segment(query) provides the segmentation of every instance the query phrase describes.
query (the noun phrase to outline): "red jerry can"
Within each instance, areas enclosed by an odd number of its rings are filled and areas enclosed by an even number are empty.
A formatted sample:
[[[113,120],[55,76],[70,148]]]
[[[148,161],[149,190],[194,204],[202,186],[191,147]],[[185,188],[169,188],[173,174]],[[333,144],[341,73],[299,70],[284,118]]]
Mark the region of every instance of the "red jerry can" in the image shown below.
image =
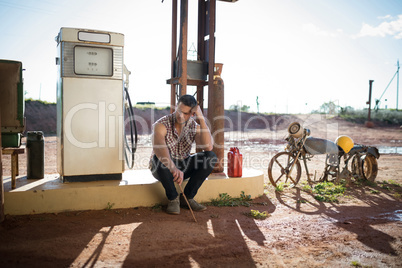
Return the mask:
[[[242,155],[237,147],[232,147],[234,148],[230,148],[230,150],[228,153],[228,176],[231,177],[242,177],[242,163],[243,159]]]

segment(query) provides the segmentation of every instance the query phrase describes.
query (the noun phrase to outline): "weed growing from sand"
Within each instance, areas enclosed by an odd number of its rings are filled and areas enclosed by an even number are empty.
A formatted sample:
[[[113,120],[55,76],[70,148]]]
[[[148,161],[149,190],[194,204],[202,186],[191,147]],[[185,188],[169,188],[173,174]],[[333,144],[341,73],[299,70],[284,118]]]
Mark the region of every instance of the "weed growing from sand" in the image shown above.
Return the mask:
[[[393,186],[402,187],[401,184],[400,184],[393,180],[388,180],[388,182],[386,183],[393,185]]]
[[[371,191],[370,189],[370,193],[375,194],[379,194],[380,192],[380,191],[372,189]]]
[[[370,268],[372,266],[368,266],[360,264],[360,262],[358,261],[351,261],[351,266],[356,267]]]
[[[393,196],[398,199],[402,199],[402,194],[400,193],[394,193]]]
[[[258,210],[252,210],[249,212],[245,212],[244,215],[251,217],[255,219],[261,219],[261,220],[265,219],[271,215],[266,211],[261,212]]]
[[[351,266],[357,267],[361,267],[361,264],[357,261],[351,261]]]
[[[106,208],[104,209],[108,210],[111,210],[115,204],[113,203],[108,202]]]
[[[278,192],[283,192],[284,190],[284,183],[280,182],[282,183],[277,184],[276,188],[275,186],[275,191]]]
[[[160,212],[162,209],[162,204],[158,203],[156,204],[153,206],[152,206],[151,210],[152,208],[152,211],[156,212]]]
[[[252,201],[251,196],[245,194],[242,190],[240,197],[236,198],[231,197],[229,194],[225,193],[221,193],[218,198],[214,199],[211,200],[210,205],[219,207],[228,206],[234,207],[235,206],[244,206],[248,207],[251,206],[250,201]]]

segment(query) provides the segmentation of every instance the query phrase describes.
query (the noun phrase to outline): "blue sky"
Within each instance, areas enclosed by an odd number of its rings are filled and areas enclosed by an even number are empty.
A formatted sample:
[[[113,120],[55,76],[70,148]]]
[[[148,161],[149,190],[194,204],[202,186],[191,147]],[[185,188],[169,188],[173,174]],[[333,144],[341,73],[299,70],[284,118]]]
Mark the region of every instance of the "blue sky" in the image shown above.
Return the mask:
[[[343,107],[350,106],[361,108],[367,107],[369,80],[373,80],[373,100],[380,97],[396,71],[397,59],[402,60],[402,0],[240,0],[235,3],[217,2],[216,61],[224,64],[222,74],[225,84],[225,107],[229,108],[232,104],[249,105],[253,111],[257,111],[256,97],[259,96],[260,112],[311,112],[325,102],[332,101]],[[71,27],[103,30],[123,33],[125,37],[124,63],[132,73],[130,80],[130,91],[134,101],[152,101],[160,105],[170,105],[170,87],[165,83],[170,76],[171,22],[171,0],[133,0],[117,0],[113,1],[79,0],[0,0],[0,36],[0,58],[22,61],[25,69],[24,80],[27,97],[55,102],[56,82],[57,77],[55,64],[56,46],[54,39],[61,27]],[[189,47],[196,42],[196,17],[197,1],[189,0]],[[396,108],[396,77],[381,100],[381,107]],[[402,106],[402,94],[399,94],[399,110]],[[195,88],[189,87],[188,92],[193,93]]]

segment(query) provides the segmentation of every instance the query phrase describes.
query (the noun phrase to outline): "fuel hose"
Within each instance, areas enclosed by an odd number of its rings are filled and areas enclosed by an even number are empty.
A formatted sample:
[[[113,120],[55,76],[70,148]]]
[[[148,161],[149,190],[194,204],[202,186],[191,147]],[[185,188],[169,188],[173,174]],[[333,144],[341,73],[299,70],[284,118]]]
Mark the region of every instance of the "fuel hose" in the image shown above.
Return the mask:
[[[132,169],[134,166],[135,153],[137,148],[138,138],[137,128],[134,116],[134,112],[131,101],[129,93],[127,87],[124,87],[124,93],[125,99],[124,106],[125,104],[124,121],[124,126],[125,156],[126,163],[129,169]],[[129,124],[129,132],[127,136],[126,129],[126,125]]]

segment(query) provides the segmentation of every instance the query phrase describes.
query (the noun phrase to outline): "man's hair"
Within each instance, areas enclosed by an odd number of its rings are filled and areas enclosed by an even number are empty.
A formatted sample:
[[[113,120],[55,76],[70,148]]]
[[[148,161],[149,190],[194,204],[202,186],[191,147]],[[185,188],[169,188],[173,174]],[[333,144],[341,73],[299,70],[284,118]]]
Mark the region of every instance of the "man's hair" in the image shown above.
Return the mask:
[[[190,95],[186,94],[188,95],[183,95],[179,98],[178,103],[179,104],[180,102],[187,106],[191,107],[192,108],[196,106],[197,104],[197,102],[195,98],[193,97],[195,96]]]

